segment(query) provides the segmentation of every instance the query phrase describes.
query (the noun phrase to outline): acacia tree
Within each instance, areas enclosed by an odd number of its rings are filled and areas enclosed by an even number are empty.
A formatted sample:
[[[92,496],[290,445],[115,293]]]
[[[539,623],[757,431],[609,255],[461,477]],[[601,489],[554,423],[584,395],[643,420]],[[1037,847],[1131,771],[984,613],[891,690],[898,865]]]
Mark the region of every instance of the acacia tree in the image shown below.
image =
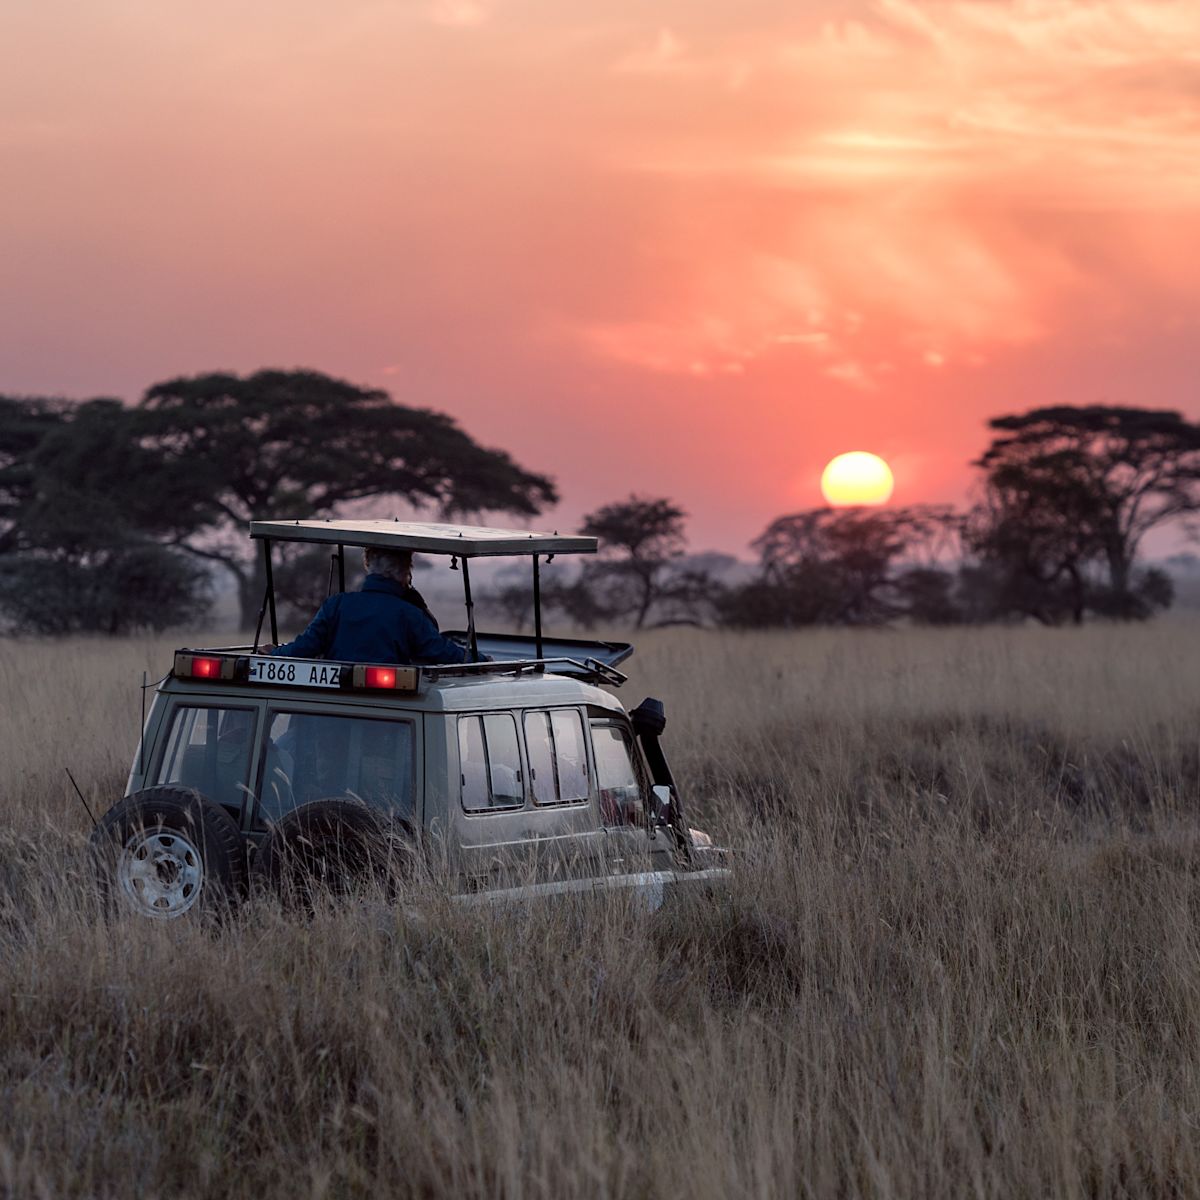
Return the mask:
[[[523,470],[505,452],[480,446],[446,414],[395,404],[384,390],[366,389],[313,371],[264,370],[245,377],[221,373],[169,380],[149,389],[135,414],[139,447],[152,452],[177,481],[165,504],[180,501],[195,520],[172,539],[176,546],[226,567],[237,580],[243,624],[254,624],[265,584],[261,559],[247,553],[245,528],[250,519],[325,515],[351,500],[392,496],[448,514],[493,511],[533,516],[558,498],[549,478]]]
[[[985,619],[1020,614],[1050,626],[1069,618],[1077,624],[1083,621],[1090,594],[1088,567],[1103,550],[1097,533],[1095,497],[1084,481],[1043,471],[1028,473],[999,468],[990,481],[985,497],[966,517],[964,541],[975,561],[965,569],[965,580],[976,616]]]
[[[44,442],[47,436],[65,423],[70,407],[66,401],[42,398],[0,397],[0,554],[17,548],[21,540],[24,515],[37,493],[34,453]]]
[[[22,504],[21,539],[68,548],[99,536],[168,541],[196,527],[208,514],[208,499],[187,477],[180,479],[177,467],[151,448],[139,444],[136,416],[117,399],[97,399],[71,406],[57,423],[49,426],[24,463],[31,482]]]
[[[975,542],[1025,576],[1049,583],[1069,578],[1075,616],[1082,612],[1084,567],[1090,562],[1103,561],[1108,571],[1110,608],[1128,607],[1132,613],[1139,609],[1133,572],[1142,540],[1151,529],[1200,509],[1200,423],[1189,422],[1176,411],[1095,405],[1047,407],[991,420],[990,427],[999,433],[978,463],[987,473],[987,496],[982,535]]]
[[[83,630],[115,633],[138,628],[160,629],[193,618],[203,605],[207,574],[157,543],[192,520],[181,507],[162,503],[163,488],[171,482],[154,456],[135,445],[126,409],[116,400],[96,400],[76,405],[60,401],[32,399],[0,401],[0,553],[5,557],[0,586],[0,606],[15,628],[44,634]]]
[[[923,601],[937,589],[930,578],[945,544],[955,539],[958,521],[952,511],[939,505],[891,509],[847,508],[809,510],[777,518],[752,545],[760,555],[762,578],[729,594],[723,605],[726,619],[735,624],[878,624],[910,612],[914,598]],[[924,574],[905,588],[899,581],[916,568]],[[948,610],[931,605],[939,621],[949,620]]]
[[[694,580],[673,577],[672,569],[684,555],[686,544],[684,525],[687,514],[668,499],[630,496],[625,500],[604,506],[583,518],[582,533],[600,539],[599,558],[583,567],[579,586],[591,604],[609,615],[633,615],[636,628],[642,628],[654,603],[676,593],[680,587],[693,587]]]

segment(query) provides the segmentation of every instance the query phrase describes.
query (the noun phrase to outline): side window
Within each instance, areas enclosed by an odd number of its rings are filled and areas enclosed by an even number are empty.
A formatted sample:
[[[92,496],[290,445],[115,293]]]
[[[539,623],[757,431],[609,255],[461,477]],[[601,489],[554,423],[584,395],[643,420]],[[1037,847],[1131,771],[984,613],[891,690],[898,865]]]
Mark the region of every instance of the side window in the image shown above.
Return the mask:
[[[481,717],[461,717],[458,723],[461,782],[463,807],[469,811],[483,810],[491,807]]]
[[[211,707],[180,707],[175,710],[165,752],[156,782],[195,789],[207,798],[229,808],[241,809],[245,798],[244,788],[248,780],[256,713],[253,709],[226,709]]]
[[[259,824],[274,821],[298,805],[318,798],[353,797],[401,819],[411,820],[414,806],[414,727],[411,721],[321,715],[279,711],[271,713],[264,748],[262,781],[258,812]]]
[[[586,750],[584,743],[582,722],[578,712],[567,708],[547,711],[530,711],[525,714],[524,725],[534,801],[537,805],[586,801],[589,797]]]
[[[628,731],[619,724],[601,721],[592,723],[592,735],[600,797],[601,818],[605,825],[637,824],[641,821],[643,811],[641,790],[633,756],[633,748]]]
[[[554,751],[549,713],[542,711],[533,711],[525,713],[524,724],[533,798],[536,804],[553,804],[559,801],[554,759]]]
[[[460,717],[458,726],[462,796],[463,807],[468,811],[485,811],[498,808],[518,808],[524,805],[524,788],[515,719],[507,713]]]
[[[581,715],[575,710],[552,710],[551,719],[558,770],[560,799],[565,802],[587,800],[590,793],[586,749]]]

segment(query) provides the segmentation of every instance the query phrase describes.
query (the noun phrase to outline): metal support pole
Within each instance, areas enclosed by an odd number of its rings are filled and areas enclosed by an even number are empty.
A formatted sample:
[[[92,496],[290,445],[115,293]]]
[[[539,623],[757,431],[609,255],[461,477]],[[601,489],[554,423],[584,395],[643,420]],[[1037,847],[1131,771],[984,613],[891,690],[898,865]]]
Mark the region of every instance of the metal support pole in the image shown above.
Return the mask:
[[[346,588],[345,561],[345,548],[343,544],[338,544],[337,551],[338,572],[339,586],[339,592],[345,592]]]
[[[276,606],[273,579],[273,569],[270,539],[264,539],[264,556],[267,592],[267,600],[270,622],[272,644],[278,644],[278,631]]]
[[[469,572],[469,560],[465,555],[462,559],[462,571],[467,620],[468,643],[473,661],[479,661],[477,638],[475,625],[474,606],[471,592]]]
[[[262,627],[267,611],[268,595],[269,589],[265,587],[258,617],[254,636],[253,647],[254,652],[257,653],[260,648]]]
[[[543,642],[539,556],[534,553],[533,558],[533,594],[535,649],[535,656],[538,660],[544,657]]]

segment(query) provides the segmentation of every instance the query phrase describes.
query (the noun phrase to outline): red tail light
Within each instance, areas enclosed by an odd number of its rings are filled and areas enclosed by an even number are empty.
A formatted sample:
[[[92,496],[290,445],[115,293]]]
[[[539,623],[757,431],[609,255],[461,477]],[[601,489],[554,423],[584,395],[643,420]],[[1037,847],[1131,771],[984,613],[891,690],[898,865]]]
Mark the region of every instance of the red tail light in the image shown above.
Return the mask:
[[[234,680],[237,669],[237,660],[234,656],[219,657],[211,655],[196,655],[177,652],[175,656],[174,674],[178,677],[213,680]]]
[[[419,669],[411,666],[399,666],[355,664],[352,669],[350,682],[352,687],[359,689],[383,689],[410,692],[414,692],[418,689]]]
[[[397,680],[396,668],[373,666],[365,669],[365,686],[369,688],[378,688],[395,689]]]

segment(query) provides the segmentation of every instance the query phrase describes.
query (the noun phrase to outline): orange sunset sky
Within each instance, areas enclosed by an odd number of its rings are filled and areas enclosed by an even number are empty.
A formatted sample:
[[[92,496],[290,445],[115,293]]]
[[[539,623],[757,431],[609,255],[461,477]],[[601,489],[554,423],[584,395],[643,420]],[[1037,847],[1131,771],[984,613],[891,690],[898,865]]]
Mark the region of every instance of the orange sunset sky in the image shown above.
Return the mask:
[[[541,524],[569,526],[591,507],[633,491],[672,497],[690,512],[693,545],[739,551],[778,513],[819,504],[821,467],[841,450],[871,449],[893,465],[896,503],[965,499],[987,416],[1044,403],[1136,403],[1200,412],[1200,4],[1195,0],[730,1],[670,0],[186,0],[6,0],[0,15],[0,392],[134,397],[159,378],[213,369],[312,366],[454,414],[473,435],[558,478],[564,504]]]

